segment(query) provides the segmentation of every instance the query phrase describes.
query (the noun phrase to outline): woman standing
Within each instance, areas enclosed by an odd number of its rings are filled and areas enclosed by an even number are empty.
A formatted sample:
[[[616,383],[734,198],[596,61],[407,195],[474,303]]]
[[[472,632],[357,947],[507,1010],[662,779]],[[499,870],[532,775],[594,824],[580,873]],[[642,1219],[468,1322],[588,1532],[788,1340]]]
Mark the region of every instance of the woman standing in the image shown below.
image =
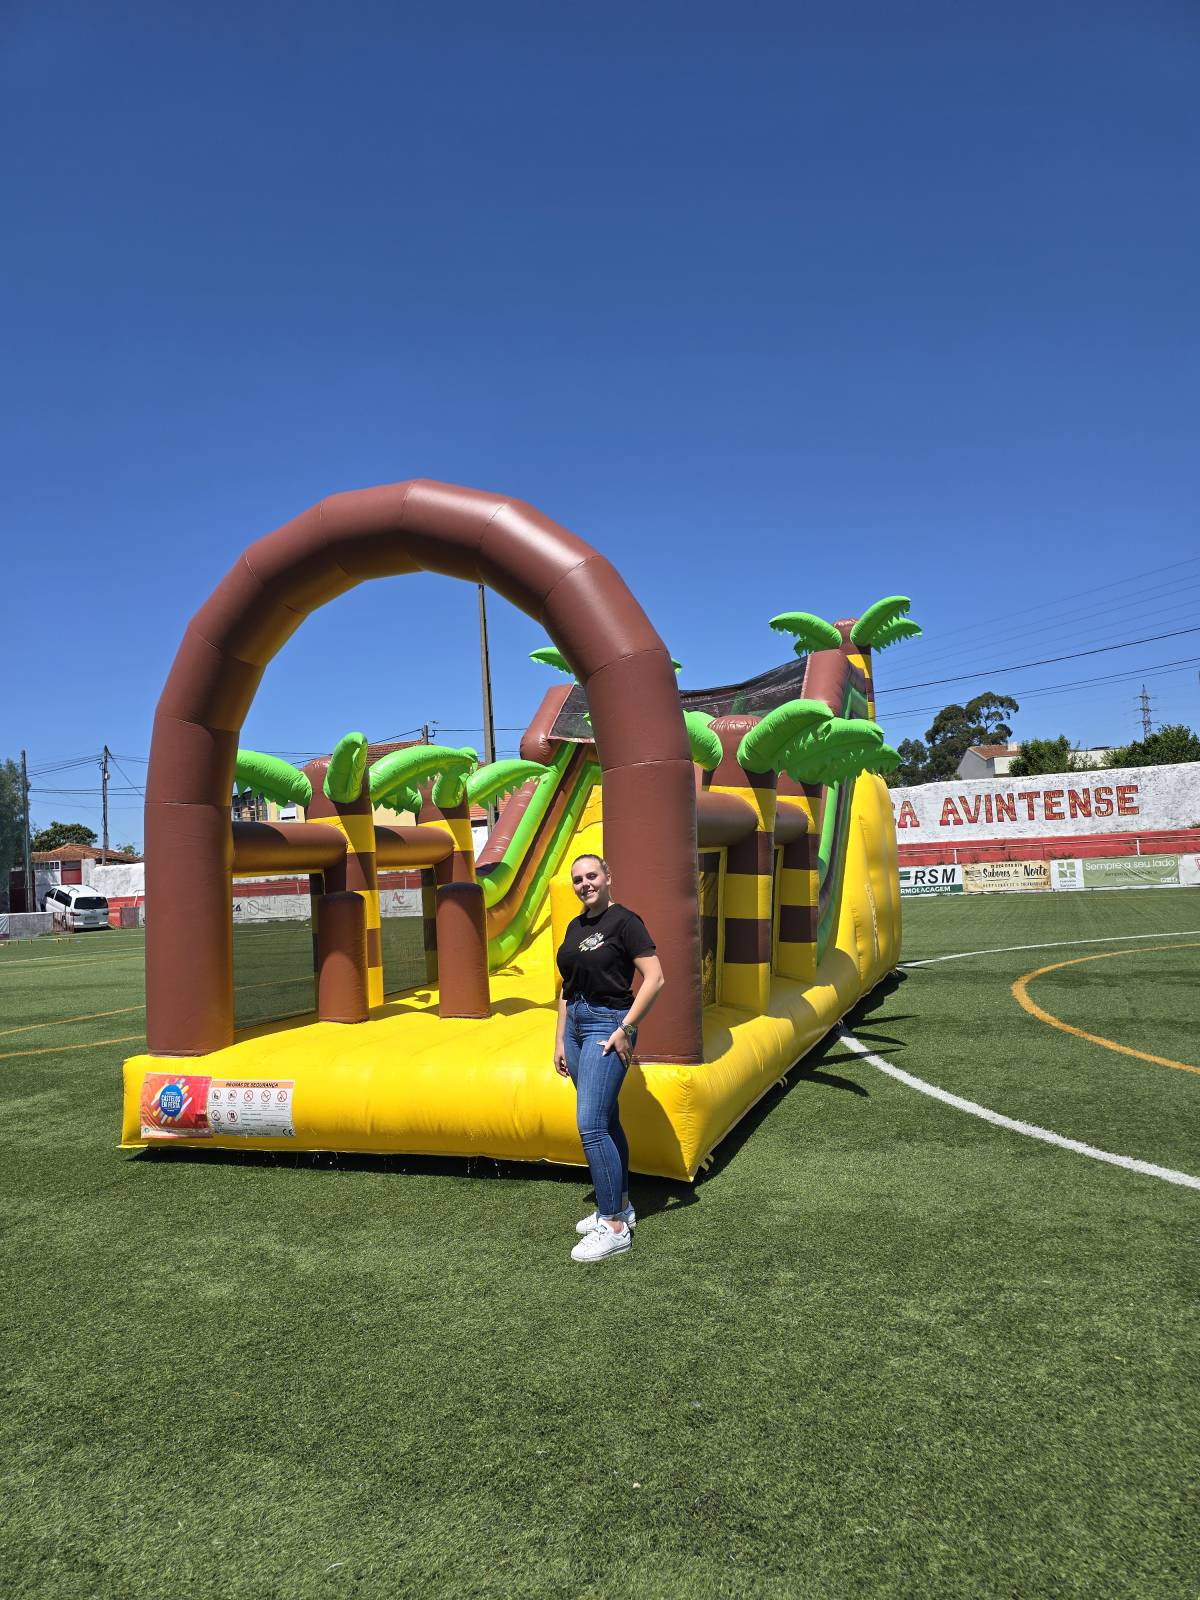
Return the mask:
[[[555,1070],[573,1080],[577,1091],[577,1123],[596,1193],[596,1210],[576,1226],[583,1238],[571,1252],[574,1261],[594,1261],[629,1249],[636,1216],[628,1195],[628,1144],[619,1119],[618,1097],[636,1042],[639,1021],[649,1012],[665,983],[653,941],[638,915],[612,901],[607,863],[596,855],[582,855],[571,864],[572,885],[584,909],[569,925],[556,957],[563,982],[554,1052]],[[643,978],[636,1000],[631,990],[635,968]]]

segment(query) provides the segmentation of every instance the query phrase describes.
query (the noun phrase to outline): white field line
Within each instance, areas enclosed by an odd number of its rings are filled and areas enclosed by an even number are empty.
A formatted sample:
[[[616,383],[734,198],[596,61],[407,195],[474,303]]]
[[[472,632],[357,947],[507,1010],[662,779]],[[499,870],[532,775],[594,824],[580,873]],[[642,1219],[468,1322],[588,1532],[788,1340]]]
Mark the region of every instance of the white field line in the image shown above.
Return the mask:
[[[838,1036],[844,1045],[871,1065],[894,1079],[955,1109],[978,1117],[996,1126],[1123,1169],[1200,1191],[1200,1177],[1100,1149],[1078,1140],[1071,1139],[1039,1126],[1011,1118],[931,1084],[904,1071],[872,1052],[844,1028],[838,1028]]]
[[[1081,946],[1112,942],[1120,943],[1140,939],[1182,937],[1193,937],[1200,934],[1200,929],[1179,931],[1133,934],[1075,940],[1028,944],[968,951],[898,963],[901,968],[918,968],[933,964],[983,955]]]

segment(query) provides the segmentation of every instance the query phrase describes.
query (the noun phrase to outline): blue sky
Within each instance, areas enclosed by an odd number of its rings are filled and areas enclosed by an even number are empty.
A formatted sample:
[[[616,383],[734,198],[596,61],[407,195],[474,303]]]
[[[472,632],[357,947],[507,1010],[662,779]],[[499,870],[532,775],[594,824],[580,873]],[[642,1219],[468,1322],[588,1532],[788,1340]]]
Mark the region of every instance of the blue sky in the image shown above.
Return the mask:
[[[95,767],[44,769],[110,745],[131,785],[143,783],[154,704],[185,623],[245,544],[331,491],[424,475],[522,496],[610,555],[697,686],[750,676],[787,655],[766,619],[783,608],[852,615],[881,593],[908,592],[927,637],[881,657],[881,719],[891,740],[921,734],[939,704],[991,687],[1022,699],[1018,736],[1065,733],[1085,745],[1134,738],[1141,671],[1186,662],[1147,679],[1157,720],[1200,723],[1200,632],[1057,664],[914,690],[899,687],[1200,625],[1195,455],[1200,282],[1199,14],[1193,4],[703,6],[455,8],[452,27],[402,5],[7,3],[0,21],[5,163],[3,470],[8,674],[0,717],[0,755],[30,751],[36,817],[98,821],[98,795],[44,792],[98,786]],[[366,585],[316,614],[272,663],[243,734],[257,748],[314,753],[354,726],[380,739],[435,719],[456,744],[480,741],[474,591],[424,576]],[[550,679],[524,658],[544,640],[532,621],[497,599],[490,613],[499,728],[523,727]],[[113,838],[141,840],[140,800],[134,789],[113,793]]]

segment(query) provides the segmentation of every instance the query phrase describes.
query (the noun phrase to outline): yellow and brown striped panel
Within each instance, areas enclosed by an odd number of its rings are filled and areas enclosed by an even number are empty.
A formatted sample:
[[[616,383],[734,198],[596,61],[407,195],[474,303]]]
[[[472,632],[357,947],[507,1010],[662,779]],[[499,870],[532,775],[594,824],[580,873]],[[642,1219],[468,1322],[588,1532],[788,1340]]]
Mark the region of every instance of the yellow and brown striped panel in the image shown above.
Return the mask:
[[[375,852],[374,817],[369,811],[365,814],[337,811],[332,815],[314,819],[343,833],[347,843],[344,888],[359,894],[365,902],[368,1006],[383,1004],[384,992],[381,925]]]
[[[712,784],[711,791],[735,794],[755,808],[760,820],[759,830],[727,848],[723,900],[723,947],[719,987],[720,1003],[763,1012],[769,1005],[773,876],[773,830],[775,806],[775,773],[744,773],[743,784]]]
[[[808,825],[804,834],[782,846],[777,853],[777,866],[774,968],[783,977],[809,981],[816,976],[816,959],[818,880],[818,836],[815,819],[820,809],[819,800],[808,794],[799,794],[779,800],[779,814],[795,809],[802,812]]]

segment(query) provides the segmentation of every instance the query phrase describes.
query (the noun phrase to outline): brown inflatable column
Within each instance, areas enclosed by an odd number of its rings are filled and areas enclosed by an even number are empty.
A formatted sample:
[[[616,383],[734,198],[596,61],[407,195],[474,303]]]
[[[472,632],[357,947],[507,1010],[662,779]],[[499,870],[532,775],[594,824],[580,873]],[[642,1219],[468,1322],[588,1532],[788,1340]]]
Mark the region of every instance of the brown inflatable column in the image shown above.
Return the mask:
[[[486,911],[483,888],[476,878],[469,802],[465,799],[453,807],[438,807],[432,800],[430,788],[421,791],[427,797],[421,809],[422,825],[448,833],[454,845],[450,852],[435,864],[436,899],[435,916],[436,962],[440,990],[439,1013],[445,1017],[477,1017],[490,1015],[490,986],[487,949]],[[480,926],[476,930],[476,907]]]
[[[437,890],[436,921],[437,954],[439,974],[439,1014],[443,1017],[486,1017],[490,1015],[490,997],[488,977],[483,887],[478,883],[461,881],[442,884]]]
[[[612,869],[614,897],[640,914],[657,945],[666,986],[641,1028],[638,1053],[643,1060],[691,1063],[703,1060],[701,951],[697,875],[697,833],[695,779],[674,673],[667,651],[643,617],[637,630],[630,626],[627,653],[583,676],[602,770],[604,851]],[[545,620],[552,637],[557,637],[552,623],[568,613],[589,620],[612,610],[612,575],[606,564],[588,578],[590,563],[556,589]],[[588,667],[588,656],[579,648],[575,659],[563,649],[578,672]],[[653,643],[643,647],[642,625]]]
[[[324,894],[318,903],[318,1017],[323,1022],[358,1023],[368,1020],[368,1009],[366,905],[361,895],[351,890]]]
[[[320,961],[320,952],[318,939],[319,921],[319,907],[325,891],[324,877],[322,873],[311,873],[309,877],[310,893],[310,920],[312,947],[312,955],[314,978],[319,971]]]
[[[842,637],[842,653],[846,662],[848,686],[852,695],[861,695],[863,704],[852,704],[848,714],[855,716],[864,715],[872,721],[875,717],[875,696],[873,680],[872,653],[870,647],[854,645],[851,634],[856,619],[842,619],[834,623]]]

